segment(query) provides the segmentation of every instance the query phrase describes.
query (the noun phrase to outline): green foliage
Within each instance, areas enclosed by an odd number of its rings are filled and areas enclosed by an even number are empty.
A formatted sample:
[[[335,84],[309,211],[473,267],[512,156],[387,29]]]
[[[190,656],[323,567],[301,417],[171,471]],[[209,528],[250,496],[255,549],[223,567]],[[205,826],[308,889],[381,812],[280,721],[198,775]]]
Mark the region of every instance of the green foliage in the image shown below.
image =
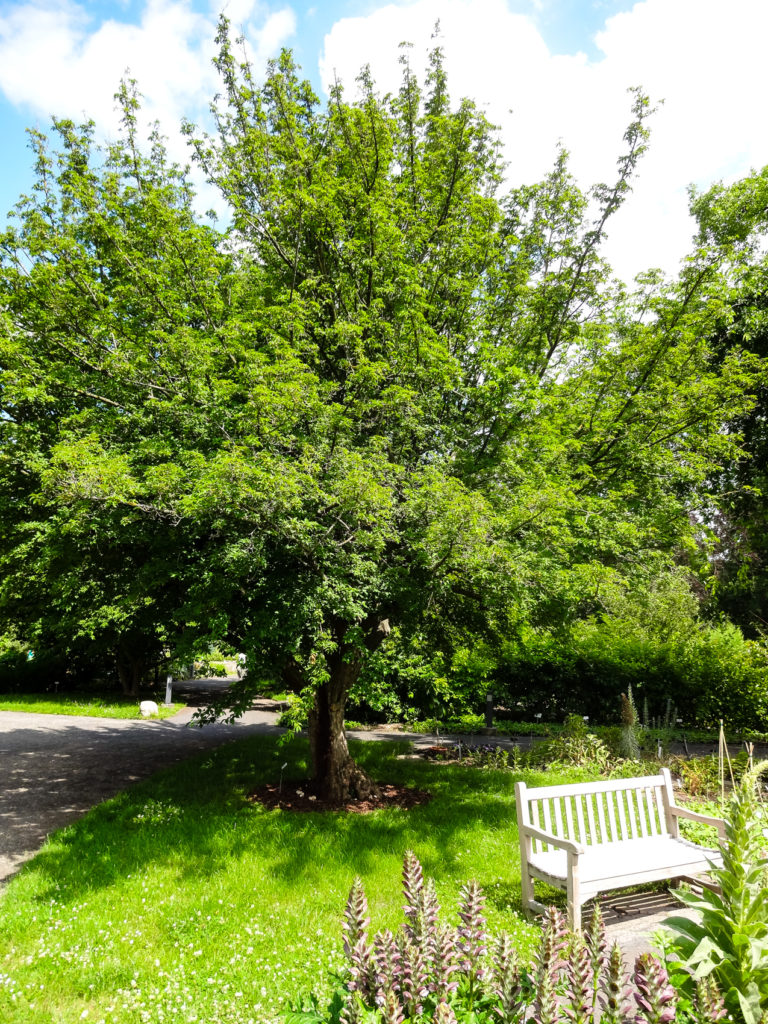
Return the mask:
[[[638,760],[640,750],[640,737],[639,720],[630,685],[625,693],[621,693],[621,751],[624,757],[630,760]]]
[[[211,660],[204,658],[196,661],[194,666],[196,675],[203,677],[227,677],[227,671],[225,664],[221,661]]]
[[[648,139],[649,100],[635,90],[614,181],[581,191],[561,149],[548,176],[502,196],[501,144],[493,128],[471,100],[451,101],[440,48],[433,51],[422,83],[404,57],[401,89],[383,98],[365,70],[353,99],[338,84],[323,107],[287,51],[256,72],[240,56],[222,17],[215,63],[221,78],[213,138],[186,126],[193,158],[227,205],[231,227],[223,233],[198,219],[190,180],[169,160],[156,130],[143,151],[137,132],[138,95],[127,82],[118,93],[123,128],[116,142],[100,151],[90,122],[53,121],[53,140],[33,131],[37,181],[0,240],[0,616],[33,644],[116,667],[125,690],[134,692],[148,667],[169,656],[189,661],[221,640],[248,650],[250,679],[233,688],[235,715],[248,707],[256,681],[277,680],[325,708],[309,725],[338,719],[350,692],[359,718],[365,701],[379,718],[417,706],[434,715],[475,710],[479,691],[503,685],[529,718],[537,712],[574,710],[590,681],[553,660],[551,678],[513,678],[506,645],[596,618],[613,596],[668,574],[676,559],[696,549],[695,508],[706,502],[712,473],[738,450],[738,439],[720,428],[725,417],[749,412],[758,366],[735,347],[716,362],[705,338],[728,289],[728,271],[764,226],[758,177],[698,200],[704,234],[676,282],[646,274],[631,292],[614,282],[600,250],[610,219],[625,201]],[[594,701],[604,700],[607,675],[600,666]],[[738,197],[750,194],[749,210],[737,215]],[[384,663],[387,638],[399,649]]]
[[[408,730],[419,733],[434,733],[438,732],[446,734],[452,733],[463,734],[479,733],[485,726],[485,720],[481,715],[471,714],[444,718],[428,718],[417,721],[407,720],[404,727]]]
[[[73,668],[77,671],[78,683],[88,682],[88,677],[93,674],[93,668],[79,660],[73,663],[62,657],[61,653],[39,648],[33,651],[33,658],[29,658],[30,645],[15,641],[8,644],[0,654],[0,692],[17,694],[32,693],[53,689],[54,683],[58,682],[62,688],[68,688]]]
[[[609,615],[577,622],[569,632],[529,631],[521,642],[509,644],[501,672],[509,703],[521,704],[521,714],[539,709],[549,718],[557,718],[566,712],[576,712],[607,723],[606,707],[614,707],[618,723],[621,694],[631,685],[640,705],[648,706],[650,719],[663,720],[668,714],[671,694],[686,730],[716,728],[722,718],[729,729],[765,731],[768,726],[768,651],[762,643],[745,639],[738,628],[729,624],[708,625],[696,617],[682,620],[662,632],[656,622],[643,627],[636,619]]]
[[[515,746],[510,749],[489,745],[466,745],[461,747],[461,762],[488,770],[514,771],[518,770],[522,763],[519,748]]]
[[[687,792],[695,796],[703,795],[710,797],[719,793],[721,783],[720,774],[720,761],[718,756],[713,754],[708,756],[673,759],[671,766],[680,776]],[[740,780],[749,766],[749,760],[746,752],[742,751],[727,761],[724,767],[725,781],[728,786],[734,780]]]
[[[522,756],[526,764],[556,767],[560,765],[578,767],[599,775],[604,774],[608,769],[611,762],[611,752],[604,742],[588,730],[587,724],[581,716],[571,714],[566,720],[558,736],[547,742],[537,744]]]
[[[723,866],[712,871],[721,889],[720,894],[705,889],[701,896],[690,893],[679,893],[685,904],[698,912],[697,919],[675,918],[666,922],[674,931],[674,947],[696,979],[713,977],[718,983],[729,1011],[735,1020],[751,1024],[761,1024],[768,1009],[768,859],[765,854],[767,817],[764,803],[757,796],[757,785],[768,764],[764,762],[746,771],[734,791],[725,814],[726,836],[722,846]]]
[[[288,694],[286,702],[287,706],[281,712],[277,724],[282,727],[296,732],[306,728],[307,720],[310,708],[307,705],[307,699],[295,694]]]
[[[168,801],[157,800],[150,798],[130,820],[135,825],[145,827],[160,826],[165,825],[179,818],[181,814],[181,808]]]

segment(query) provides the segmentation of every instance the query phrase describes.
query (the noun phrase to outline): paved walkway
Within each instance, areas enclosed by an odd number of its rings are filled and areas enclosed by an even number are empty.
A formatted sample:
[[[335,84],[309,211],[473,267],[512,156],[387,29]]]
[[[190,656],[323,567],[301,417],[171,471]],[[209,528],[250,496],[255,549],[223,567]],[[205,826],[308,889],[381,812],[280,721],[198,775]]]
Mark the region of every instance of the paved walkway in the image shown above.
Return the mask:
[[[194,709],[186,708],[170,719],[141,721],[0,711],[0,883],[13,874],[21,864],[36,854],[49,833],[70,823],[96,804],[117,794],[129,785],[194,754],[249,735],[276,732],[277,715],[269,701],[260,709],[248,711],[235,726],[219,724],[188,728]]]

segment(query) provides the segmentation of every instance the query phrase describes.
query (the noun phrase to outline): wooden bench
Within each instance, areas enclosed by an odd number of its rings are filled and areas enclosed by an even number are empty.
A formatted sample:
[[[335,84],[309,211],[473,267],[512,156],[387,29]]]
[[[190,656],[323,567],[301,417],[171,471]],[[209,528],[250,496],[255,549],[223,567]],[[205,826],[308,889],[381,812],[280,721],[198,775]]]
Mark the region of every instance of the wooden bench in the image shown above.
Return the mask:
[[[531,788],[521,781],[516,784],[516,800],[521,856],[521,872],[524,910],[541,914],[546,908],[535,899],[534,882],[536,878],[566,892],[570,928],[581,930],[581,905],[600,892],[657,880],[697,877],[722,864],[720,850],[706,848],[679,837],[679,818],[716,826],[720,837],[724,838],[724,820],[690,811],[676,805],[669,770],[664,767],[659,775],[588,783]]]

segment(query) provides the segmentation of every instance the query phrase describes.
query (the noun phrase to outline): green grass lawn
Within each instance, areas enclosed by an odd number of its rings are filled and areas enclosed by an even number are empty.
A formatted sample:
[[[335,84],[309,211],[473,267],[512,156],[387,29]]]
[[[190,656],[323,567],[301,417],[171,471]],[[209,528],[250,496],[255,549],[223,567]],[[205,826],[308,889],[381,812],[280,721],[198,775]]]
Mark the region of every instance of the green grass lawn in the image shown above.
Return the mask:
[[[107,698],[84,693],[55,695],[47,694],[0,694],[0,711],[13,711],[111,718],[138,719],[142,717],[139,711],[139,698],[114,696]],[[185,705],[178,703],[165,707],[158,700],[159,718],[164,719],[175,714]]]
[[[327,973],[340,963],[340,921],[353,876],[362,875],[369,899],[373,927],[395,927],[401,919],[400,875],[404,851],[412,848],[436,883],[442,906],[454,921],[460,886],[474,876],[486,890],[490,924],[513,932],[523,953],[529,953],[535,932],[520,916],[519,859],[511,774],[395,758],[404,747],[393,743],[353,744],[353,752],[376,778],[428,788],[435,799],[410,811],[390,809],[364,815],[270,811],[249,802],[246,795],[258,782],[277,778],[280,764],[288,762],[284,777],[305,777],[307,748],[303,739],[282,746],[277,739],[258,737],[224,747],[164,772],[107,802],[53,837],[0,895],[0,1019],[6,1024],[67,1024],[81,1020],[145,1024],[198,1021],[207,1024],[269,1024],[300,992],[328,990]],[[562,776],[526,773],[530,783],[565,781]]]

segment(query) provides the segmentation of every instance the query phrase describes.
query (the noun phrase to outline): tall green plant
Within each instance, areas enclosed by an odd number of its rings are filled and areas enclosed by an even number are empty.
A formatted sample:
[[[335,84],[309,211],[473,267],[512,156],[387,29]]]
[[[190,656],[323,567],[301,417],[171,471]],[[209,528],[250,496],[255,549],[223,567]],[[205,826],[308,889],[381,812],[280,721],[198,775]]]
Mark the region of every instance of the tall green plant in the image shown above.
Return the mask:
[[[622,754],[632,760],[639,759],[640,750],[638,734],[638,716],[630,684],[626,693],[621,693],[621,717],[622,727],[621,742]]]
[[[725,840],[722,846],[723,866],[712,871],[721,888],[721,894],[706,889],[702,895],[680,892],[680,900],[699,913],[698,921],[676,916],[667,922],[674,932],[673,944],[697,980],[714,978],[723,993],[724,1001],[733,1018],[746,1024],[760,1024],[768,1019],[768,867],[765,808],[758,799],[758,781],[768,767],[764,760],[745,773],[733,793],[726,812]]]

